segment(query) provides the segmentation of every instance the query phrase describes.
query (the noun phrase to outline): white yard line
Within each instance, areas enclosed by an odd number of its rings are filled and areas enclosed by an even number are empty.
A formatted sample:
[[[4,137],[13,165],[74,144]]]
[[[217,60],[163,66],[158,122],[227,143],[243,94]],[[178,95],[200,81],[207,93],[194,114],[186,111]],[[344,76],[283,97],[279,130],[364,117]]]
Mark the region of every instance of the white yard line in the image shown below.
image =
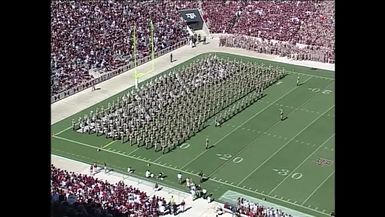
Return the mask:
[[[305,204],[321,186],[334,174],[334,170],[321,184],[320,182],[320,185],[307,197],[301,205]]]
[[[113,140],[115,141],[112,141],[106,145],[101,148],[105,148],[111,145],[112,144],[118,140]]]
[[[285,71],[288,72],[290,74],[297,74],[307,76],[318,78],[322,79],[333,80],[333,81],[336,79],[332,78],[326,77],[316,75],[308,74],[301,73],[293,71]]]
[[[160,156],[153,161],[155,162],[157,161],[164,156],[166,155],[162,155]]]
[[[278,99],[271,103],[262,110],[258,112],[249,118],[240,125],[235,128],[224,136],[219,140],[213,144],[213,146],[220,142],[228,136],[244,125],[249,121],[259,114],[266,110],[268,108],[273,105],[278,101],[293,91],[299,87],[297,86],[296,86],[285,94],[278,98]],[[202,152],[194,158],[188,162],[184,165],[182,166],[182,170],[183,169],[192,162],[194,161],[202,155],[208,151],[209,150],[206,150]],[[306,81],[310,80],[312,78],[308,78]]]
[[[307,157],[294,169],[275,187],[269,192],[269,195],[275,190],[288,178],[299,168],[315,153],[325,144],[336,134],[333,133],[329,138],[324,141],[326,142],[324,142],[316,149]]]
[[[128,155],[132,154],[133,153],[139,149],[139,147],[137,147],[137,148],[127,154]]]
[[[297,134],[288,141],[275,152],[261,164],[256,168],[248,175],[243,179],[241,181],[238,185],[238,186],[240,185],[249,177],[262,166],[269,160],[273,157],[281,150],[293,140],[310,126],[321,117],[334,107],[334,105],[320,115],[315,119],[311,122],[303,129]]]
[[[57,133],[53,135],[58,135],[74,127],[71,126],[63,130],[58,132],[59,133]]]

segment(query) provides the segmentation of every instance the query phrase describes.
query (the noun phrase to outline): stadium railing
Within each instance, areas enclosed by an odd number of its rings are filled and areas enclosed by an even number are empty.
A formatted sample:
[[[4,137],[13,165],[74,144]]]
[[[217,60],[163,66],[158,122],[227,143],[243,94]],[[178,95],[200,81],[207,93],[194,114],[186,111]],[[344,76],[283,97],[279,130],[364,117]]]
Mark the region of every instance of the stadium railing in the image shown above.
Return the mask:
[[[91,80],[84,83],[82,83],[77,86],[54,95],[55,96],[51,96],[51,104],[86,89],[109,79],[134,68],[134,64],[135,63],[131,62],[130,63],[124,66],[119,67],[119,68],[103,74],[99,77]],[[171,46],[159,51],[155,53],[154,54],[154,58],[156,58],[164,55],[172,51],[188,44],[188,39],[179,42]],[[138,60],[137,61],[137,67],[141,65],[150,61],[151,59],[151,55],[142,58]]]

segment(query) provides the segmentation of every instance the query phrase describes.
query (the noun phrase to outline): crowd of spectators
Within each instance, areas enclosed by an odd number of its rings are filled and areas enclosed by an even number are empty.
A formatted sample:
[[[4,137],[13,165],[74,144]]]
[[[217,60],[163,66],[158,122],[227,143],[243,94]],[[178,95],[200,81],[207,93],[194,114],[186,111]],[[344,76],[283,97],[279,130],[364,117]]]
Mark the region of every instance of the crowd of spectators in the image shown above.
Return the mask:
[[[202,7],[204,12],[203,19],[207,24],[211,32],[216,33],[222,33],[229,32],[231,28],[231,24],[233,24],[235,16],[234,15],[238,13],[239,14],[241,9],[244,4],[244,1],[230,1],[228,2],[221,0],[222,1],[215,0],[211,1],[202,1]]]
[[[325,47],[334,48],[335,23],[334,5],[334,1],[323,1],[315,4],[316,9],[307,20],[301,27],[298,33],[299,37],[299,42],[303,44],[312,45],[324,46]]]
[[[133,27],[136,26],[137,49],[137,59],[150,55],[150,36],[149,23],[151,19],[154,27],[154,51],[162,50],[188,38],[186,26],[178,11],[183,9],[200,7],[198,1],[192,0],[184,1],[180,0],[172,1],[154,1],[150,0],[140,1],[129,0],[127,1],[107,0],[83,1],[55,0],[51,2],[51,91],[53,95],[72,88],[92,79],[90,72],[91,68],[100,73],[113,70],[127,64],[133,59],[132,40]],[[207,23],[212,33],[227,33],[251,36],[269,40],[276,40],[288,42],[292,44],[300,43],[313,46],[306,49],[300,49],[295,51],[292,58],[311,55],[303,58],[324,62],[332,62],[327,59],[334,58],[334,1],[256,1],[214,0],[212,1],[202,1],[201,5],[204,13],[204,19]],[[316,54],[308,50],[317,50]]]
[[[223,33],[238,34],[256,37],[269,40],[279,40],[295,44],[300,43],[308,45],[312,45],[334,49],[334,1],[239,1],[234,1],[213,1],[203,4],[203,9],[205,13],[205,20],[209,22],[211,33]],[[229,25],[229,21],[234,19],[236,21],[234,25]]]
[[[314,4],[310,1],[250,1],[244,8],[238,21],[230,31],[229,33],[235,33],[267,39],[271,39],[285,41],[299,41],[296,34],[300,28],[301,22],[305,21],[311,15],[306,11],[314,11]]]
[[[111,184],[107,181],[103,181],[88,175],[78,174],[57,168],[51,164],[51,190],[52,216],[56,217],[61,216],[76,217],[80,216],[85,217],[89,216],[96,217],[110,217],[114,216],[144,217],[165,215],[171,212],[172,208],[176,206],[175,202],[170,201],[168,202],[163,198],[155,196],[149,196],[144,192],[132,186],[128,186],[121,181],[115,184]]]
[[[290,214],[284,213],[282,210],[271,207],[267,207],[261,204],[252,202],[247,200],[243,198],[238,198],[237,200],[237,204],[233,206],[228,203],[225,203],[224,208],[224,209],[229,210],[233,213],[235,213],[239,215],[245,215],[249,217],[292,217],[292,215]]]
[[[54,0],[51,4],[51,47],[52,95],[76,86],[92,78],[89,73],[89,69],[96,69],[101,72],[115,69],[128,63],[132,57],[132,35],[134,24],[136,28],[137,48],[138,53],[137,59],[150,55],[150,18],[154,27],[154,51],[162,50],[186,39],[188,35],[184,21],[180,16],[178,10],[197,7],[198,3],[194,1],[137,1],[131,0],[127,1],[105,0],[84,1]]]

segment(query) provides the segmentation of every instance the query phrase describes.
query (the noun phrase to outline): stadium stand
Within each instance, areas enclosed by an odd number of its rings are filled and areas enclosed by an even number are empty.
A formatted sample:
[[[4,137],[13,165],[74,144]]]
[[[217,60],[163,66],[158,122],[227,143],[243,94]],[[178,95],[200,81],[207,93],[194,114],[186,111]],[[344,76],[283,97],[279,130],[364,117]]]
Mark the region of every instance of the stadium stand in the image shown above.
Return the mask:
[[[215,1],[208,4],[204,4],[205,18],[210,24],[211,32],[218,33],[228,33],[232,35],[222,36],[220,40],[220,46],[237,47],[256,51],[257,52],[285,56],[291,59],[298,60],[306,60],[317,61],[327,63],[334,63],[334,1],[328,1],[236,1],[238,2],[228,1],[224,4],[223,1]]]
[[[138,60],[150,56],[149,22],[150,18],[154,24],[155,51],[159,51],[169,48],[176,49],[189,39],[185,22],[180,17],[178,10],[202,6],[203,14],[211,33],[228,33],[261,38],[269,43],[271,39],[289,43],[285,46],[269,45],[267,49],[275,54],[298,60],[309,60],[334,63],[334,1],[225,1],[221,0],[213,1],[162,1],[158,2],[150,1],[105,1],[101,0],[91,1],[65,1],[51,1],[51,92],[55,101],[110,78],[128,69],[123,67],[133,63],[131,34],[136,24],[137,38]],[[253,39],[247,39],[248,43],[255,44],[256,51],[260,53],[265,45],[256,43]],[[90,83],[92,79],[117,69],[122,69],[108,76]],[[232,36],[235,43],[226,43],[225,46],[234,46],[244,39],[237,36]],[[312,46],[299,47],[295,43],[299,43]]]
[[[278,40],[293,43],[299,43],[324,47],[334,48],[334,1],[226,1],[226,4],[221,1],[212,1],[202,5],[205,12],[205,20],[209,22],[211,33],[224,33],[237,34],[251,36],[269,40]],[[236,17],[233,25],[229,28],[229,21]]]
[[[93,69],[101,73],[115,69],[132,61],[132,41],[130,41],[134,24],[136,25],[138,59],[150,55],[149,36],[149,27],[150,18],[153,22],[154,30],[155,51],[164,49],[186,39],[188,35],[186,30],[186,26],[178,13],[178,9],[197,7],[197,1],[113,1],[97,0],[93,1],[51,1],[51,46],[52,94],[56,94],[81,84],[91,79],[89,70]]]
[[[90,176],[78,174],[57,168],[51,164],[51,192],[52,216],[98,216],[102,217],[107,216],[128,216],[132,217],[153,216],[159,216],[173,213],[177,211],[178,204],[168,202],[163,198],[155,196],[150,197],[146,193],[135,187],[125,185],[122,181],[115,184],[111,184],[106,181],[102,181]]]

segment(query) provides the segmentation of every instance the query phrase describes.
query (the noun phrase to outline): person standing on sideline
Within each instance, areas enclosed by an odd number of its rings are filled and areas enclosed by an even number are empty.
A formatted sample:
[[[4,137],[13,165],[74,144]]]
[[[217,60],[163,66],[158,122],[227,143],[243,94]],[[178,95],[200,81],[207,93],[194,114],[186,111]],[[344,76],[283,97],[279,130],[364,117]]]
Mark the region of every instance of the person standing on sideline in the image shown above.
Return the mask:
[[[297,80],[297,86],[301,85],[300,84],[300,77],[298,75]]]
[[[93,81],[92,82],[92,91],[95,91],[96,90],[95,83],[97,82]]]
[[[201,170],[199,174],[198,174],[200,177],[200,183],[204,182],[203,181],[203,172]]]
[[[182,184],[182,174],[179,172],[177,175],[178,180],[179,184]]]
[[[75,121],[76,120],[72,119],[72,127],[74,131],[75,129]]]
[[[173,55],[174,54],[170,53],[170,63],[174,62],[173,61]]]
[[[208,149],[209,149],[209,141],[207,136],[206,141],[205,148]]]
[[[180,204],[182,207],[182,212],[186,211],[185,210],[185,202],[182,198],[182,202]]]

